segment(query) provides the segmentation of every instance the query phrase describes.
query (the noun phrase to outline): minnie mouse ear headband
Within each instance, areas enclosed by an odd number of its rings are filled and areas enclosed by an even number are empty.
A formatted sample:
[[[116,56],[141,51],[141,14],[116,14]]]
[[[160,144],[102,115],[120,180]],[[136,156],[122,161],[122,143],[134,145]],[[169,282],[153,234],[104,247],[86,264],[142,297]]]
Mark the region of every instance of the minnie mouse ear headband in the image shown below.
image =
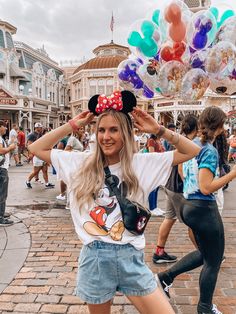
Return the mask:
[[[105,111],[109,109],[112,109],[125,114],[128,116],[128,113],[133,111],[133,109],[136,105],[137,101],[135,96],[132,92],[128,91],[121,91],[121,92],[117,90],[113,92],[110,96],[105,96],[104,94],[100,95],[95,95],[91,97],[88,103],[88,108],[93,114],[97,116]]]

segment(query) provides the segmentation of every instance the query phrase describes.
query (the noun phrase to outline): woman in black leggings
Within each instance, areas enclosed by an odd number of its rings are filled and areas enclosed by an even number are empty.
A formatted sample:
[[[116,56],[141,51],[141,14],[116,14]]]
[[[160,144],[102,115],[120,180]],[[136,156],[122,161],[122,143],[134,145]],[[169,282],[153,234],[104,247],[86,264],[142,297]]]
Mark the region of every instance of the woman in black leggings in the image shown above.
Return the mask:
[[[222,314],[212,302],[213,295],[224,251],[224,230],[222,221],[217,206],[215,199],[214,192],[236,177],[236,167],[234,166],[230,173],[220,178],[218,177],[219,173],[219,160],[218,153],[212,144],[215,137],[222,132],[224,123],[226,119],[226,115],[220,108],[211,106],[205,109],[202,113],[199,120],[200,136],[193,141],[202,147],[200,153],[193,159],[183,164],[184,186],[184,195],[186,199],[186,203],[183,207],[181,215],[184,223],[192,229],[196,242],[198,246],[198,250],[190,253],[184,257],[172,267],[166,271],[158,274],[159,281],[165,292],[169,298],[169,289],[172,284],[175,277],[187,271],[189,271],[203,265],[200,275],[199,283],[200,293],[200,297],[197,308],[198,314]]]

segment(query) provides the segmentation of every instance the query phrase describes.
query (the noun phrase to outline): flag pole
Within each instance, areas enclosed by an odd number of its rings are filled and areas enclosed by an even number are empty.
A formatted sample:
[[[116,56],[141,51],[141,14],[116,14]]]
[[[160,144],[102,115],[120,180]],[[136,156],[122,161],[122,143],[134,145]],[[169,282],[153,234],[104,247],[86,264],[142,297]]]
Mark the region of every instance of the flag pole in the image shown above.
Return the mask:
[[[111,23],[110,24],[111,34],[112,36],[111,43],[113,43],[113,37],[114,25],[114,21],[113,10],[112,12]]]

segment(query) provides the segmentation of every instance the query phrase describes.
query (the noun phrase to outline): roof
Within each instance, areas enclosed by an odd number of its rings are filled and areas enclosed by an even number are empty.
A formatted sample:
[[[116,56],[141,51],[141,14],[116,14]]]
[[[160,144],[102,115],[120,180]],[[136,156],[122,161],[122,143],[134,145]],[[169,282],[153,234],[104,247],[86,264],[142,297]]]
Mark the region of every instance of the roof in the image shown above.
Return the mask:
[[[93,58],[88,61],[82,65],[81,65],[75,70],[73,74],[75,74],[81,71],[81,70],[92,69],[96,69],[113,68],[117,68],[120,63],[128,57],[124,56],[121,56],[115,55],[113,56],[102,56]]]
[[[100,45],[93,50],[93,53],[96,54],[101,50],[112,48],[121,48],[119,49],[124,50],[128,52],[129,53],[130,53],[130,49],[126,46],[121,45],[113,43],[112,41],[111,43],[102,45]]]

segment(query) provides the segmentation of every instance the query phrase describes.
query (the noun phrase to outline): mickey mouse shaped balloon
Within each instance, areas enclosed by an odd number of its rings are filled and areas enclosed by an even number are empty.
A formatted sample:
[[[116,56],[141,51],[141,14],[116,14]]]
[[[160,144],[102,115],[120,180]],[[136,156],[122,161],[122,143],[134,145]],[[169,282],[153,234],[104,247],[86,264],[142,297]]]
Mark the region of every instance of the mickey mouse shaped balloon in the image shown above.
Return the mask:
[[[97,116],[107,110],[112,110],[112,109],[125,114],[128,115],[129,112],[132,112],[134,107],[136,106],[137,102],[135,95],[131,92],[126,90],[125,91],[121,91],[117,90],[118,91],[114,91],[110,96],[103,95],[105,94],[99,95],[95,95],[91,97],[88,103],[88,108],[93,114]]]
[[[188,26],[186,34],[188,45],[195,50],[198,50],[206,48],[212,43],[215,37],[217,29],[215,17],[213,15],[210,11],[203,10],[194,14]]]

